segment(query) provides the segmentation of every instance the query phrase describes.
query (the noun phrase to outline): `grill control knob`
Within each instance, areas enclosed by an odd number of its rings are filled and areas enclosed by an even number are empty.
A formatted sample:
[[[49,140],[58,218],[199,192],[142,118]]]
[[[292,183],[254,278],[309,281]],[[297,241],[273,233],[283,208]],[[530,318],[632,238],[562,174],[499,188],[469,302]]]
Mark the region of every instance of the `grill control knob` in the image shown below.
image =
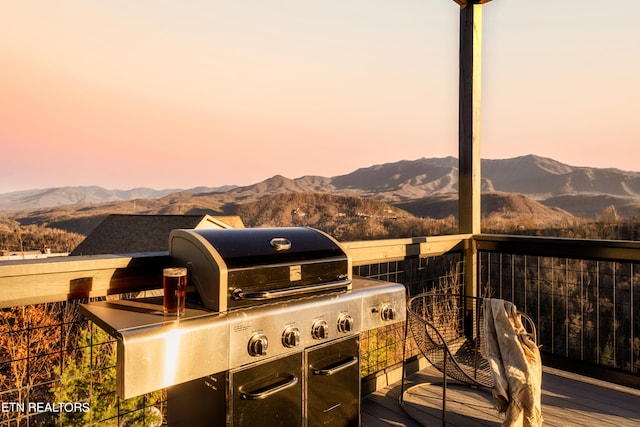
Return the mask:
[[[396,311],[394,307],[389,304],[383,304],[381,310],[381,317],[383,321],[391,321],[396,319]]]
[[[248,345],[248,351],[251,356],[262,356],[267,354],[268,342],[267,336],[261,333],[255,333],[250,339]]]
[[[354,319],[348,314],[342,314],[338,319],[337,327],[339,332],[344,333],[350,332],[353,330],[354,324]]]
[[[287,327],[284,331],[282,335],[282,343],[284,347],[291,348],[300,345],[300,333],[298,328],[292,327]]]
[[[329,337],[329,330],[327,322],[323,320],[317,320],[313,325],[311,331],[312,337],[315,339],[325,339]]]

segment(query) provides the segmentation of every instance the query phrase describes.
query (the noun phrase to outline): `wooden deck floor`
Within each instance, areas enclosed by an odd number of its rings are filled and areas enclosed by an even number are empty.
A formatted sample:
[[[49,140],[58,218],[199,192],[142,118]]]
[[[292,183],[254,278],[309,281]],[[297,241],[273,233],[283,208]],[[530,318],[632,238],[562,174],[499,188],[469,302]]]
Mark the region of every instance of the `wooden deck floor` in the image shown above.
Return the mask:
[[[543,374],[542,411],[545,426],[640,426],[640,390],[633,389],[545,367]],[[398,403],[400,392],[400,382],[365,397],[362,402],[362,427],[396,426],[417,427],[422,425],[431,426],[441,426],[441,377],[432,367],[409,376],[405,384],[405,412]],[[489,389],[475,389],[449,381],[447,396],[447,426],[500,426],[504,418],[493,409],[493,399]],[[408,416],[406,412],[419,421],[415,421]]]

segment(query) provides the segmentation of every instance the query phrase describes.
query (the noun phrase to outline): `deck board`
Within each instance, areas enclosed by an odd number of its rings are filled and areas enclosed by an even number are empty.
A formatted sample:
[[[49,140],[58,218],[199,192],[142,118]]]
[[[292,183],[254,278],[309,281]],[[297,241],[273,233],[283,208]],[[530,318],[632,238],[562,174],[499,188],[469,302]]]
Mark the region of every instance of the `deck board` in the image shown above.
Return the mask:
[[[590,425],[607,426],[640,426],[640,391],[626,387],[550,368],[543,368],[542,412],[545,426],[569,427]],[[399,382],[363,398],[362,407],[362,427],[395,426],[399,427],[436,426],[442,425],[441,416],[442,401],[441,376],[434,368],[430,367],[410,376],[405,382],[405,401],[404,410],[398,403],[401,387]],[[471,388],[450,380],[447,392],[447,426],[474,426],[495,427],[501,425],[504,417],[493,408],[493,400],[490,389]]]

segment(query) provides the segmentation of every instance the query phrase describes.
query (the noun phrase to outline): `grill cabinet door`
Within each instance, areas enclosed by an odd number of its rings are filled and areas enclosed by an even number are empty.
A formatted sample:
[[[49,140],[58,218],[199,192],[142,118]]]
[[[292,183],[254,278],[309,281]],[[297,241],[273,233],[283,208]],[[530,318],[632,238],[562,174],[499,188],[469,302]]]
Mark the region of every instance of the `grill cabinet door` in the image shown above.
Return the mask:
[[[224,426],[227,422],[227,409],[226,400],[228,383],[227,378],[228,371],[219,373],[173,386],[167,389],[167,416],[168,426],[182,426],[197,427]]]
[[[279,358],[269,362],[256,365],[252,364],[248,368],[232,371],[230,376],[232,392],[231,415],[234,427],[289,427],[302,425],[302,352],[285,357]]]
[[[359,337],[355,336],[351,338],[332,342],[326,345],[318,346],[308,350],[307,357],[307,414],[308,426],[330,426],[335,427],[342,426],[359,426],[360,416],[360,374],[359,351]]]

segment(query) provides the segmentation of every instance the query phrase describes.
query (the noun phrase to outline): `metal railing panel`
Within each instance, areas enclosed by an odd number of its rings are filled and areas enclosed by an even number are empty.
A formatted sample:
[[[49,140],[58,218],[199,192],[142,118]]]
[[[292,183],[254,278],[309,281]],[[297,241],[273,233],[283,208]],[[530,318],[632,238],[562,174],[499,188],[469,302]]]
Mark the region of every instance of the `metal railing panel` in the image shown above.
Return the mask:
[[[640,242],[554,239],[546,238],[478,235],[480,254],[480,281],[482,292],[512,301],[536,321],[543,353],[601,368],[613,368],[615,372],[640,375],[640,320],[638,315],[640,308]]]

